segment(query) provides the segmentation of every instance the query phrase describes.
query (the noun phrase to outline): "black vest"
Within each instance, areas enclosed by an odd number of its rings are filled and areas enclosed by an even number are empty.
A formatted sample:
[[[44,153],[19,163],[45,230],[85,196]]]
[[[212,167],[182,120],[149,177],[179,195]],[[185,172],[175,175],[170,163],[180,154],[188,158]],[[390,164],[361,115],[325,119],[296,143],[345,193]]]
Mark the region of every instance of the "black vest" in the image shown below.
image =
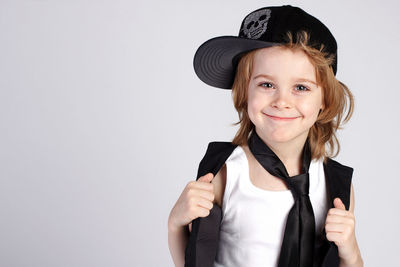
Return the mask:
[[[207,217],[199,217],[192,221],[192,229],[185,251],[185,267],[212,267],[216,256],[218,246],[220,225],[222,217],[222,210],[218,205],[214,204]],[[349,209],[350,197],[351,181],[353,169],[343,165],[329,158],[328,157],[324,167],[328,199],[330,202],[328,208],[333,208],[333,202],[334,198],[339,197],[344,204],[347,210]],[[232,152],[238,146],[230,142],[210,142],[205,155],[201,161],[198,168],[197,179],[202,176],[210,172],[216,175]],[[326,234],[324,229],[323,234],[323,245],[319,253],[320,262],[319,266],[324,267],[339,267],[338,249],[335,243],[326,239]]]

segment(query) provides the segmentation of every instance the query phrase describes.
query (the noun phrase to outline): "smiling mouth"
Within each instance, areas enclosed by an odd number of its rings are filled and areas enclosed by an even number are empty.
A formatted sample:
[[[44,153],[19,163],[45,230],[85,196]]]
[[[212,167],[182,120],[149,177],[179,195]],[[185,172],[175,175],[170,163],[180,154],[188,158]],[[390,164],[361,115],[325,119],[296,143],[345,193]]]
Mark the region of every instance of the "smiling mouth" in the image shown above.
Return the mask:
[[[282,121],[291,121],[298,118],[300,117],[282,117],[269,115],[264,113],[267,117],[273,120]]]

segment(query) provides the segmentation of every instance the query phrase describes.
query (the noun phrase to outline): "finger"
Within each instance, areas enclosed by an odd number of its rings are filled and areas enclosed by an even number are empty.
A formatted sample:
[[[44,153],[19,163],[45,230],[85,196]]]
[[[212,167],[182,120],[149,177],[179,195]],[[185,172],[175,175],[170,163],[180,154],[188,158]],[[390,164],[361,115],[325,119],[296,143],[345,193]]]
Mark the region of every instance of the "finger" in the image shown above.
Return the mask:
[[[347,216],[351,216],[351,213],[349,211],[336,208],[332,208],[328,211],[327,215],[332,215]]]
[[[334,215],[328,215],[326,219],[325,224],[330,223],[337,223],[352,224],[354,222],[353,218],[345,216],[343,216],[332,214]]]
[[[202,207],[198,207],[197,211],[198,217],[206,217],[210,214],[210,210]]]
[[[205,208],[209,210],[212,209],[213,205],[214,204],[210,201],[204,198],[200,197],[197,200],[196,198],[198,205],[199,206]]]
[[[330,241],[335,242],[337,244],[341,241],[342,235],[342,233],[332,232],[327,232],[326,234],[326,238]]]
[[[333,232],[342,233],[346,231],[348,227],[348,225],[347,224],[337,223],[329,223],[325,225],[325,228],[326,232]]]
[[[207,174],[200,177],[197,181],[205,182],[209,182],[207,183],[211,182],[214,177],[213,173],[207,173]]]
[[[342,210],[346,210],[345,206],[340,198],[335,198],[333,203],[335,208],[341,209]]]
[[[196,189],[205,190],[213,192],[214,190],[214,185],[213,183],[197,181],[193,181],[189,183],[189,188],[192,189]]]
[[[190,189],[190,191],[188,193],[189,197],[195,197],[193,198],[201,197],[210,201],[213,201],[215,197],[214,193],[209,191],[198,189]]]

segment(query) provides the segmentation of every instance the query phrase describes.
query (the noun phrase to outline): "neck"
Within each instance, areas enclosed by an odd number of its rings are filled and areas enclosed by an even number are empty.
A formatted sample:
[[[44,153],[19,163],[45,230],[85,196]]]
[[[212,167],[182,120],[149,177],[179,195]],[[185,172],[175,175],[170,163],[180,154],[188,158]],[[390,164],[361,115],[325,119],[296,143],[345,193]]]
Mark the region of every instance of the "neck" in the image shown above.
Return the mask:
[[[259,136],[270,149],[277,155],[284,165],[289,175],[290,176],[294,176],[300,174],[302,170],[302,154],[303,148],[307,138],[307,135],[297,138],[288,142],[272,142],[265,137],[260,132],[256,131]]]

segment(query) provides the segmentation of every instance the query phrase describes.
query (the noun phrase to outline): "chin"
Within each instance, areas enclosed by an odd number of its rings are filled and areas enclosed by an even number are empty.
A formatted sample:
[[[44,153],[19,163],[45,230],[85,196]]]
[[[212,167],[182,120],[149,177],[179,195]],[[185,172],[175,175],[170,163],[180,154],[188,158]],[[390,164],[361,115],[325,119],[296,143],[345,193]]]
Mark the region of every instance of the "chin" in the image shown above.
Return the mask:
[[[267,131],[263,131],[262,134],[263,137],[266,138],[267,141],[277,143],[287,142],[294,138],[290,135],[286,132],[282,133],[283,132],[274,132],[272,133]]]
[[[286,143],[294,140],[294,137],[284,136],[274,136],[269,139],[271,142],[278,143]]]
[[[284,143],[291,142],[299,138],[303,135],[303,133],[290,131],[288,129],[280,131],[273,131],[263,130],[263,129],[259,132],[261,132],[263,137],[266,138],[267,143],[268,142],[275,143]]]

